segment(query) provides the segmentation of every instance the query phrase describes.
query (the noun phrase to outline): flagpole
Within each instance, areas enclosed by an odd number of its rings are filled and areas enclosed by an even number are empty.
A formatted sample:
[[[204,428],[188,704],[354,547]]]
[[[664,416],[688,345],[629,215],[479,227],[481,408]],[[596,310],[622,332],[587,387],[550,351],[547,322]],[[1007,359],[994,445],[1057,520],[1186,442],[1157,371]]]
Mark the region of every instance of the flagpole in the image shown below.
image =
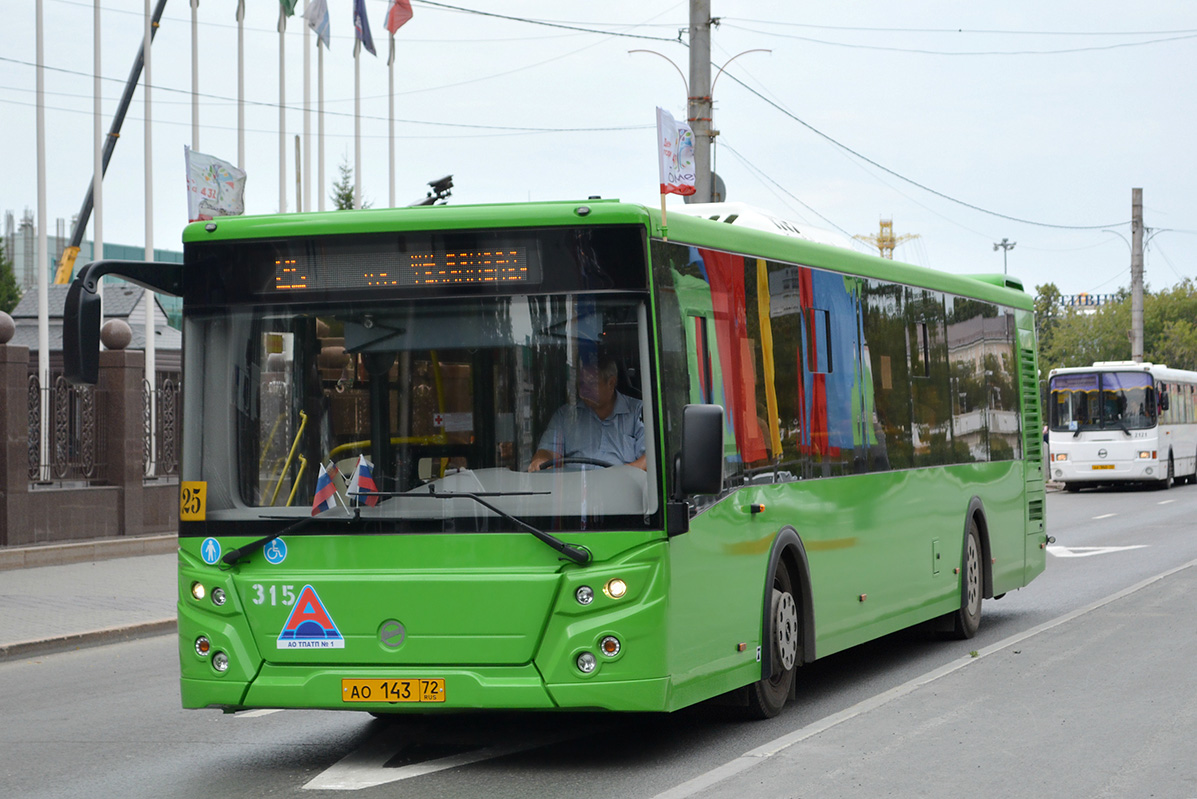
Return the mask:
[[[389,112],[388,121],[389,191],[389,207],[395,208],[396,204],[395,175],[395,155],[394,148],[395,128],[394,105],[394,72],[393,67],[395,56],[395,41],[393,32],[390,37],[390,47],[388,61],[388,108]]]
[[[191,94],[192,150],[199,151],[199,114],[198,91],[198,26],[197,15],[199,0],[190,0],[191,22]]]
[[[321,41],[317,41],[317,77],[318,85],[317,90],[318,98],[317,125],[318,131],[317,138],[318,142],[317,161],[318,165],[317,182],[318,207],[320,211],[325,211],[324,178],[324,89],[323,77],[324,47]]]
[[[285,86],[285,38],[286,18],[285,9],[280,2],[278,29],[279,37],[279,130],[278,134],[279,172],[279,213],[286,213],[287,209],[286,192],[286,131]]]
[[[38,337],[38,372],[40,391],[40,470],[39,479],[44,482],[50,478],[49,449],[50,418],[49,413],[49,324],[48,281],[49,257],[47,235],[46,158],[44,90],[44,53],[43,0],[37,0],[35,9],[36,93],[36,122],[37,220]]]
[[[304,23],[303,46],[304,56],[303,60],[304,80],[303,143],[303,195],[302,206],[296,210],[305,211],[311,211],[311,122],[310,99],[311,69],[311,26]],[[310,4],[312,0],[305,0],[305,15]]]
[[[354,187],[353,206],[356,210],[361,208],[361,128],[360,105],[360,52],[362,48],[362,43],[360,39],[355,43],[354,57],[355,73],[354,96]]]
[[[100,0],[94,0],[93,20],[93,59],[94,63],[93,86],[93,185],[92,189],[93,201],[93,237],[92,260],[103,260],[102,212],[103,144],[101,81],[101,13]],[[101,329],[103,324],[103,277],[97,281],[96,292],[101,301]]]
[[[237,63],[238,67],[237,88],[237,94],[238,168],[245,170],[245,117],[244,94],[244,0],[238,0],[236,15],[237,25]]]
[[[145,178],[145,244],[144,257],[147,262],[153,261],[153,186],[152,175],[151,46],[153,33],[150,0],[145,0],[145,27],[143,43],[144,82]],[[143,292],[145,341],[145,380],[148,388],[149,426],[149,455],[145,471],[147,476],[153,476],[156,467],[156,375],[155,322],[153,308],[155,304],[154,293],[148,289]]]

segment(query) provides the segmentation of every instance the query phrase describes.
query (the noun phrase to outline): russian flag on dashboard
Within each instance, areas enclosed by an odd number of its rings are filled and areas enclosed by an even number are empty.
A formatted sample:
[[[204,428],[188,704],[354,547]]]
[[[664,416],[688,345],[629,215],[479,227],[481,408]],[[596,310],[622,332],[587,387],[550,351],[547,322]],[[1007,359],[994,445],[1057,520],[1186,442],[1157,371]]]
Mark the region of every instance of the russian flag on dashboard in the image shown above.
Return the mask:
[[[359,459],[352,478],[347,490],[347,495],[353,500],[372,507],[378,503],[377,487],[372,476],[372,466],[363,455],[359,455]]]
[[[316,515],[335,506],[336,488],[326,467],[322,463],[316,486],[316,491],[311,515]]]

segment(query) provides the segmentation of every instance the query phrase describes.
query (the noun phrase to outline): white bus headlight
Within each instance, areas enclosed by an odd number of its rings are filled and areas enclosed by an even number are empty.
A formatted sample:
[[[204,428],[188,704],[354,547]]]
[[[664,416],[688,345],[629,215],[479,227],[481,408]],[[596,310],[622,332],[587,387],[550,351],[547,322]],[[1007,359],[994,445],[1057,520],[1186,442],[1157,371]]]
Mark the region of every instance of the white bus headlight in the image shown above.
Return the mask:
[[[1052,460],[1057,462],[1066,461],[1069,459],[1067,453],[1059,452],[1061,453],[1056,453],[1052,456]]]

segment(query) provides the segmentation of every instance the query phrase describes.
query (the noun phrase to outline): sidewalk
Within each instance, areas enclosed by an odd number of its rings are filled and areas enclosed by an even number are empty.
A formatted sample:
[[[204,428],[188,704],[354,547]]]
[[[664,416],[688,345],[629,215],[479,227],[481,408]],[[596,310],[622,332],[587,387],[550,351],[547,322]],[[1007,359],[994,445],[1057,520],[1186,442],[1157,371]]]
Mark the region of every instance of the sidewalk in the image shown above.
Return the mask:
[[[172,535],[147,538],[33,547],[0,551],[0,661],[173,632],[176,627],[177,563],[176,540]]]

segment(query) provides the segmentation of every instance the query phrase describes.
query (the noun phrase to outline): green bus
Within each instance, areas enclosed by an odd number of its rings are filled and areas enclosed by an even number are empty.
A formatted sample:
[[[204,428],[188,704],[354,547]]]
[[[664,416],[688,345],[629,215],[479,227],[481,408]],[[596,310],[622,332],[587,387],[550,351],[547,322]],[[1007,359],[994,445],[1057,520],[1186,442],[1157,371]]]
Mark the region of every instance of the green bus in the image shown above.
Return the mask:
[[[388,714],[489,708],[672,711],[716,696],[753,717],[772,717],[796,692],[795,673],[804,663],[916,624],[962,638],[976,633],[983,601],[1028,584],[1045,566],[1044,485],[1032,300],[1012,278],[953,276],[813,242],[792,230],[759,231],[730,218],[661,213],[635,204],[592,201],[385,209],[217,219],[185,228],[183,264],[100,261],[83,268],[70,290],[64,327],[66,371],[75,382],[96,381],[99,275],[113,274],[183,298],[184,360],[178,619],[182,702],[186,708],[325,708]],[[612,386],[614,412],[595,410],[587,383]],[[594,439],[581,448],[560,443],[583,433]]]

